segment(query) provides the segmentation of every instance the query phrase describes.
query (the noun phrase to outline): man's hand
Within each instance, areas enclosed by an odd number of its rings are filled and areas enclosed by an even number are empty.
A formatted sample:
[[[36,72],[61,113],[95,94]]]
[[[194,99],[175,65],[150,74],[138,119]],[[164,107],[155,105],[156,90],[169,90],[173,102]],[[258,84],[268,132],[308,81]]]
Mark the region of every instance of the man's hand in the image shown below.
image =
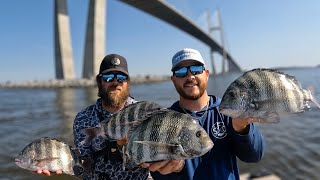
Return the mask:
[[[155,172],[153,171],[158,171],[162,174],[164,175],[169,174],[173,172],[179,172],[183,169],[185,162],[184,160],[171,160],[169,161],[164,161],[153,163],[142,163],[140,166],[143,168],[148,168],[150,171]]]
[[[240,134],[244,134],[248,133],[248,126],[250,123],[259,122],[260,124],[261,120],[262,119],[256,118],[233,118],[232,120],[232,124],[235,131]]]
[[[117,144],[121,146],[125,145],[126,143],[127,145],[127,139],[119,139],[121,140],[117,140]]]
[[[39,169],[39,170],[33,172],[40,174],[40,175],[51,176],[51,172],[49,170],[43,169],[44,170]],[[54,173],[58,174],[62,174],[62,171],[60,170],[58,170]]]

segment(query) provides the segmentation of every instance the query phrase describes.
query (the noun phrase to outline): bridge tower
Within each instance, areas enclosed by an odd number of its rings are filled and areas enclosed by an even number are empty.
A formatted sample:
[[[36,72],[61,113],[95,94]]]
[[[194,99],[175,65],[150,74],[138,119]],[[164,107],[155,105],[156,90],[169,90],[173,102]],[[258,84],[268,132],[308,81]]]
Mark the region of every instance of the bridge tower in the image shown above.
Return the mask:
[[[225,47],[225,43],[223,30],[221,17],[220,12],[219,10],[216,10],[216,12],[218,20],[218,26],[213,26],[211,22],[212,22],[211,19],[210,13],[207,13],[207,17],[209,28],[209,32],[212,33],[214,31],[219,31],[220,33],[220,41],[222,48],[222,61],[221,74],[224,74],[226,71],[226,67],[225,63],[227,62],[227,56]],[[211,58],[212,66],[215,67],[214,65],[214,61],[213,50],[211,50]],[[217,74],[216,69],[213,69],[215,75]],[[229,68],[228,70],[230,70]]]
[[[69,18],[67,10],[67,4],[66,0],[55,0],[54,3],[54,35],[55,41],[54,39],[55,45],[55,73],[56,79],[73,79],[76,77],[75,76],[72,51],[71,40],[70,30],[69,23]]]
[[[99,68],[100,63],[105,54],[105,39],[106,7],[106,0],[90,0],[89,4],[89,8],[87,20],[86,35],[84,52],[83,67],[82,77],[88,79],[94,78],[98,74]]]

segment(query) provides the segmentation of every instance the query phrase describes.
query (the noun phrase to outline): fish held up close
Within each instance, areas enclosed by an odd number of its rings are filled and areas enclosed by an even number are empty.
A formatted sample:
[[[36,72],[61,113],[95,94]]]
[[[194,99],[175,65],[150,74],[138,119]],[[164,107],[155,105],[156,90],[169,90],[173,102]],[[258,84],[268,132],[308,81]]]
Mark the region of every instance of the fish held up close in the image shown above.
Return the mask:
[[[58,170],[62,170],[64,174],[73,175],[80,173],[86,172],[90,172],[91,162],[82,160],[78,151],[66,143],[54,138],[43,137],[38,139],[37,139],[32,142],[23,149],[15,159],[15,164],[19,167],[28,170],[32,171],[36,171],[40,169],[43,170],[45,169],[55,173]]]
[[[221,103],[219,107],[221,113],[233,118],[242,117],[248,117],[259,118],[262,123],[279,123],[281,114],[282,115],[293,113],[300,113],[310,109],[308,102],[311,101],[320,108],[319,104],[309,90],[303,89],[299,81],[295,77],[278,71],[274,69],[262,69],[258,68],[246,72],[241,76],[231,83],[223,95]]]
[[[125,153],[128,158],[128,162],[133,162],[138,165],[138,164],[146,162],[153,162],[165,160],[182,159],[189,159],[201,156],[208,152],[213,147],[213,143],[206,131],[200,126],[196,120],[192,119],[192,117],[186,114],[167,109],[168,110],[161,110],[142,123],[133,130],[129,137]]]
[[[188,159],[201,156],[209,151],[213,147],[213,143],[209,136],[203,128],[191,116],[172,110],[162,107],[154,103],[146,101],[142,101],[127,106],[102,122],[98,127],[92,128],[86,128],[81,131],[87,136],[82,143],[87,144],[91,143],[95,137],[102,137],[109,140],[116,140],[127,139],[128,143],[122,147],[123,159],[124,167],[135,167],[141,163],[146,162],[154,162],[163,160],[182,159]]]

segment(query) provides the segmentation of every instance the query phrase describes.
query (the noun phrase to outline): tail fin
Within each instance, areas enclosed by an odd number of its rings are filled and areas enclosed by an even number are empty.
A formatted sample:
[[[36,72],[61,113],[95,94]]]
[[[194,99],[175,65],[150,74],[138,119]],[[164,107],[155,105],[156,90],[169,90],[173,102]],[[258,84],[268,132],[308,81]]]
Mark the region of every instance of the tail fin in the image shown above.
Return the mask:
[[[90,172],[91,174],[91,167],[94,162],[91,158],[84,158],[83,156],[81,166],[84,170],[85,172],[89,174]]]
[[[104,128],[95,127],[93,128],[86,128],[81,130],[82,133],[86,135],[85,139],[82,143],[82,144],[87,145],[94,139],[99,136],[101,136],[99,135],[103,136],[105,135],[101,133],[101,130]]]
[[[75,162],[75,163],[73,167],[74,175],[78,176],[79,175],[83,174],[84,172],[88,174],[90,174],[92,170],[91,169],[92,165],[94,162],[91,158],[87,157],[81,157],[81,155],[79,149],[75,148],[71,148],[72,153],[73,151],[73,155]]]
[[[319,109],[320,107],[320,103],[315,99],[314,94],[314,89],[312,88],[308,88],[307,92],[309,93],[310,97],[310,101],[312,101]]]

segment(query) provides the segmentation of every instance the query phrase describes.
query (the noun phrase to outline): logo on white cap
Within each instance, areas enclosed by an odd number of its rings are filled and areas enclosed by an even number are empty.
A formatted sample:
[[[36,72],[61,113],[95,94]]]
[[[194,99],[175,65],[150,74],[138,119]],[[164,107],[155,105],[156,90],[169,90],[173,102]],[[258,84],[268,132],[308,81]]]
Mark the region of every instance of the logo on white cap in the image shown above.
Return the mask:
[[[186,48],[178,52],[173,56],[172,61],[172,70],[180,63],[183,61],[188,60],[193,60],[198,62],[204,65],[205,66],[204,60],[203,59],[199,51],[190,48]]]

